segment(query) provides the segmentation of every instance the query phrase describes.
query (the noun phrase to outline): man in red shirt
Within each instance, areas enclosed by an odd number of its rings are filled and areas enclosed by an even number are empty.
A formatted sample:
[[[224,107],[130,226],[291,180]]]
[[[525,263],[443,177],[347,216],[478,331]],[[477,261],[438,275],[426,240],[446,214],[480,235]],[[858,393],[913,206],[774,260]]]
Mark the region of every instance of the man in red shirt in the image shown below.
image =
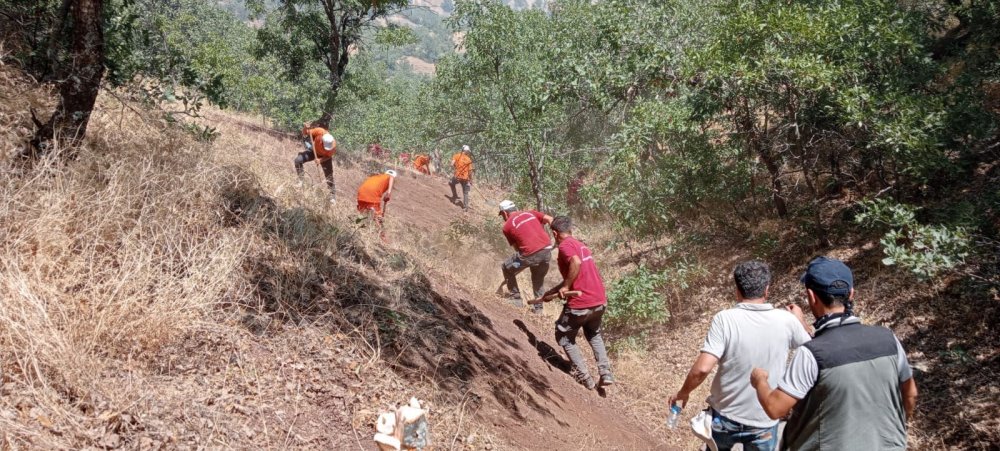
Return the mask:
[[[500,203],[500,214],[505,221],[503,232],[509,244],[517,251],[502,264],[502,271],[512,301],[519,306],[523,305],[516,279],[516,275],[526,268],[530,268],[534,298],[540,297],[543,292],[544,279],[548,271],[551,258],[552,245],[551,240],[543,225],[551,223],[552,217],[533,210],[519,211],[513,202],[509,200],[505,200]],[[534,313],[542,313],[542,305],[534,305]]]
[[[614,383],[604,342],[600,333],[602,318],[606,310],[607,298],[605,288],[590,250],[585,244],[573,237],[571,218],[564,216],[558,216],[551,221],[550,227],[554,232],[559,251],[557,261],[563,281],[543,295],[539,301],[546,302],[557,297],[567,300],[562,313],[556,323],[555,337],[557,341],[565,350],[575,368],[577,381],[589,389],[593,389],[595,385],[606,386]],[[592,379],[580,350],[575,341],[581,327],[594,353],[600,376],[598,384]],[[572,296],[567,295],[570,291],[580,293]]]

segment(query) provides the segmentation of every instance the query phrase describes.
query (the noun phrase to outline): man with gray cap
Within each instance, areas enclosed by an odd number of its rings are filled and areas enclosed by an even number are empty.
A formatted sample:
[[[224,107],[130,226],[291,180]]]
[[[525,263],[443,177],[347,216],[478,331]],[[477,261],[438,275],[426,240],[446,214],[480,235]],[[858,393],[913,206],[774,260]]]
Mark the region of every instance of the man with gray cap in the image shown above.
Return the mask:
[[[502,264],[502,272],[512,301],[519,306],[523,305],[516,279],[516,275],[525,269],[530,268],[534,295],[533,299],[541,297],[544,292],[543,288],[544,280],[549,268],[552,247],[550,235],[544,230],[544,225],[552,223],[553,217],[534,210],[519,211],[514,203],[509,200],[505,200],[500,203],[500,214],[505,222],[502,230],[509,244],[517,251]],[[543,305],[538,304],[533,306],[534,313],[541,313]]]
[[[782,449],[804,450],[839,449],[902,450],[907,447],[906,422],[912,415],[916,404],[917,388],[903,348],[892,332],[885,327],[863,325],[853,313],[854,283],[852,271],[841,261],[826,257],[818,257],[810,262],[801,280],[805,285],[809,306],[815,317],[815,338],[798,349],[777,388],[772,390],[767,382],[768,371],[758,368],[753,369],[750,378],[760,403],[770,418],[779,419],[793,412],[784,430]]]

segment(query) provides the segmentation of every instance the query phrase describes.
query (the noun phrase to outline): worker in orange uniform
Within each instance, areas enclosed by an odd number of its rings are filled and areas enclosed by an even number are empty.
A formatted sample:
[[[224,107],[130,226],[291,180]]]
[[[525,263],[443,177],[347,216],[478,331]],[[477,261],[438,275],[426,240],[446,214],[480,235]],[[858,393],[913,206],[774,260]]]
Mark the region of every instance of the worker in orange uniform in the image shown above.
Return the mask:
[[[431,160],[429,156],[424,154],[419,154],[414,159],[414,167],[417,171],[426,175],[430,175],[429,164]]]
[[[361,185],[358,190],[358,211],[372,215],[379,230],[380,235],[384,241],[385,237],[383,226],[383,219],[386,206],[391,198],[391,193],[394,186],[394,180],[397,175],[396,171],[392,170],[387,170],[384,174],[379,174],[368,177]]]
[[[473,164],[470,149],[468,145],[463,145],[462,150],[454,155],[452,159],[454,174],[450,182],[450,186],[452,193],[452,202],[458,201],[458,196],[456,190],[456,185],[461,184],[463,191],[463,202],[462,204],[463,210],[467,211],[469,204],[469,193],[471,189],[473,168]]]
[[[336,204],[336,193],[333,172],[332,159],[336,152],[337,143],[333,136],[325,129],[321,127],[311,127],[307,124],[303,124],[302,136],[307,140],[306,145],[307,150],[298,154],[294,161],[294,166],[299,179],[299,186],[303,185],[304,163],[315,160],[322,169],[326,179],[326,183],[331,195],[330,202]]]

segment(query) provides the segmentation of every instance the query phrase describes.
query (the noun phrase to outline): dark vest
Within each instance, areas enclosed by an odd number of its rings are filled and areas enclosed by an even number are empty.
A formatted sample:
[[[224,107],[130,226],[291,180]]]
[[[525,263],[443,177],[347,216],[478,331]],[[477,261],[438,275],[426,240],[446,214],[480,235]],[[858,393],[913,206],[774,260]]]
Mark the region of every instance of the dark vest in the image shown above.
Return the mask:
[[[856,323],[839,325],[835,323],[819,331],[814,339],[804,345],[815,356],[819,371],[818,379],[812,389],[796,405],[784,431],[782,449],[799,450],[902,450],[906,448],[905,414],[900,389],[897,345],[893,334],[889,329]]]

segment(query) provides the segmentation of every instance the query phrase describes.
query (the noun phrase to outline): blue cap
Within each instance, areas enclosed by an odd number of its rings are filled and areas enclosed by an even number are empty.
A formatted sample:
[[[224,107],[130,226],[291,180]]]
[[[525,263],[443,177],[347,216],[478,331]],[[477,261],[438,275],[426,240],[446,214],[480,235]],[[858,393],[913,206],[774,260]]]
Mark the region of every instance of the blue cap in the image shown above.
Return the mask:
[[[814,259],[809,263],[806,271],[800,279],[806,286],[814,291],[821,291],[830,295],[838,295],[849,296],[854,284],[853,275],[851,271],[844,263],[839,260],[823,256]]]

